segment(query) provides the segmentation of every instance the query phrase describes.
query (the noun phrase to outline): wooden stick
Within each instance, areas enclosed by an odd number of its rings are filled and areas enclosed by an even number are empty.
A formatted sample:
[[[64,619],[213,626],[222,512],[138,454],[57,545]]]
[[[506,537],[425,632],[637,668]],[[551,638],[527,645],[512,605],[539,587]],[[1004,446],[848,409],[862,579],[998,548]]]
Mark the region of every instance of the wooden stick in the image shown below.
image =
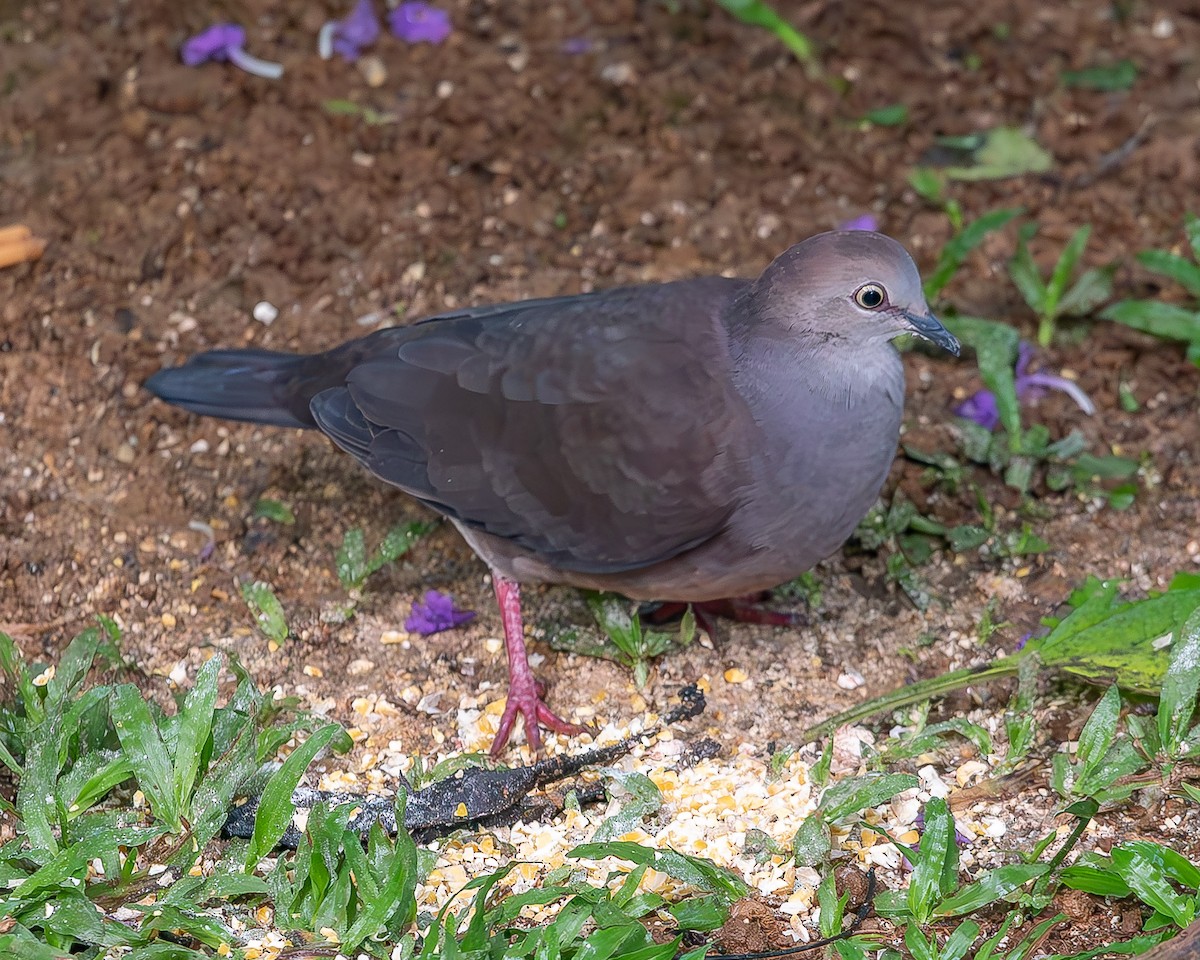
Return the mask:
[[[10,226],[0,228],[0,247],[30,238],[32,234],[30,229],[22,223]]]
[[[39,259],[45,251],[46,241],[31,237],[25,239],[21,239],[14,243],[0,244],[0,268],[6,267]]]

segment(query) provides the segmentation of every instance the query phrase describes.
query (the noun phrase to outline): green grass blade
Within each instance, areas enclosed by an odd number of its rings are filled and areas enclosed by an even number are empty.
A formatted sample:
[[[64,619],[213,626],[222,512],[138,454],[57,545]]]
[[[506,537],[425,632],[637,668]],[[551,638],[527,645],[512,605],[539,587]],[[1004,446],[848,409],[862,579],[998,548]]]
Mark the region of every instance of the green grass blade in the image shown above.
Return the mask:
[[[1077,229],[1068,242],[1060,255],[1046,287],[1046,301],[1044,307],[1045,313],[1055,318],[1059,312],[1059,305],[1067,290],[1067,286],[1074,273],[1091,234],[1091,225],[1087,224]]]
[[[185,810],[195,786],[204,747],[211,733],[218,688],[218,680],[224,657],[218,655],[210,658],[199,670],[193,687],[186,696],[177,716],[174,750],[174,784],[177,809]]]
[[[248,870],[252,869],[273,849],[291,822],[294,812],[291,797],[303,774],[321,749],[342,729],[337,724],[327,724],[316,731],[293,751],[268,781],[260,797],[252,838],[248,848],[246,862]]]
[[[1100,314],[1101,318],[1119,323],[1160,338],[1193,343],[1200,342],[1200,311],[1187,309],[1174,304],[1147,300],[1125,300],[1112,305]]]
[[[973,912],[995,903],[1030,881],[1041,877],[1048,871],[1048,865],[1043,863],[1007,865],[988,871],[981,877],[937,905],[934,914],[941,917],[954,917]]]
[[[1197,708],[1197,696],[1200,691],[1200,609],[1196,609],[1175,635],[1171,647],[1171,660],[1163,684],[1157,718],[1160,740],[1168,756],[1175,756],[1187,738],[1191,720]]]
[[[1136,254],[1136,260],[1148,269],[1174,280],[1183,286],[1193,297],[1200,297],[1200,266],[1182,257],[1167,251],[1155,250],[1148,250]]]
[[[123,684],[113,689],[110,710],[114,726],[124,752],[129,759],[139,786],[146,797],[152,812],[176,833],[181,832],[180,810],[175,798],[172,766],[168,752],[155,722],[140,691],[130,684]]]
[[[762,0],[717,0],[718,4],[735,18],[745,23],[767,29],[783,42],[798,60],[806,64],[815,63],[815,50],[812,42],[778,14],[775,10]]]

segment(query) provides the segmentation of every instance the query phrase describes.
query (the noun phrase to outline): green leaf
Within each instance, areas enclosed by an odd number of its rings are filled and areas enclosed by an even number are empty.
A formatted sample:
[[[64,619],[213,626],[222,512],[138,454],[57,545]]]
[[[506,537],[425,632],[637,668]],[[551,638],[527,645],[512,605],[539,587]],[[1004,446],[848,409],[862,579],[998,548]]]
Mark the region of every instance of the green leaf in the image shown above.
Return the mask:
[[[264,498],[256,501],[252,509],[252,516],[256,518],[263,518],[287,525],[293,525],[296,519],[292,509],[286,504],[277,500]]]
[[[1138,853],[1152,863],[1172,880],[1196,892],[1200,892],[1200,869],[1175,849],[1148,841],[1134,840],[1120,844],[1120,848]]]
[[[571,858],[596,860],[611,856],[647,866],[705,891],[720,894],[732,902],[747,895],[750,889],[741,878],[708,860],[668,850],[658,850],[627,841],[612,841],[603,843],[590,843],[577,846],[566,854]]]
[[[785,20],[770,6],[762,0],[717,0],[719,5],[738,20],[751,25],[761,27],[773,33],[793,54],[800,61],[807,64],[815,61],[815,52],[812,42]]]
[[[989,233],[999,230],[1024,212],[1023,208],[1003,208],[988,212],[964,227],[942,248],[937,265],[924,284],[924,291],[928,300],[934,300],[964,262],[971,251],[977,247]]]
[[[911,774],[887,774],[869,773],[862,776],[840,781],[824,792],[817,809],[828,823],[833,823],[852,814],[878,806],[889,801],[900,793],[918,786],[920,781]]]
[[[1182,257],[1167,251],[1149,250],[1137,254],[1136,258],[1144,267],[1179,282],[1193,297],[1200,297],[1200,266]]]
[[[285,613],[271,586],[264,581],[243,581],[240,586],[242,596],[254,616],[256,625],[265,636],[278,643],[283,643],[289,636]]]
[[[1065,70],[1061,72],[1060,77],[1065,86],[1108,92],[1127,90],[1132,87],[1137,77],[1137,67],[1130,59],[1122,59],[1113,64],[1092,66],[1077,70]]]
[[[1179,630],[1171,643],[1171,657],[1161,692],[1158,713],[1158,726],[1160,741],[1168,756],[1176,756],[1187,737],[1191,720],[1196,710],[1198,693],[1200,689],[1200,608],[1197,608]]]
[[[218,689],[218,680],[224,657],[217,655],[210,658],[199,670],[193,687],[186,696],[177,718],[173,748],[175,800],[177,810],[186,811],[199,770],[203,749],[210,736]]]
[[[1120,691],[1116,685],[1110,686],[1093,711],[1083,728],[1079,737],[1077,753],[1078,760],[1085,772],[1089,771],[1100,763],[1107,753],[1115,738],[1121,707]]]
[[[655,814],[662,808],[663,802],[661,791],[649,778],[640,773],[610,770],[611,780],[620,785],[628,795],[617,812],[602,822],[593,835],[594,841],[600,842],[613,840],[643,826],[644,819]]]
[[[174,789],[174,778],[169,755],[141,692],[128,683],[113,688],[110,709],[113,725],[139,785],[154,815],[166,823],[174,833],[181,832],[180,811]]]
[[[1067,290],[1067,286],[1084,251],[1091,233],[1091,225],[1084,225],[1077,229],[1065,246],[1059,257],[1046,288],[1045,314],[1056,318],[1059,313],[1059,303]]]
[[[353,953],[367,938],[383,933],[390,918],[398,915],[403,923],[409,923],[416,913],[415,891],[419,876],[416,847],[408,833],[401,827],[393,850],[385,857],[379,852],[390,845],[378,823],[371,828],[370,844],[378,859],[382,859],[382,873],[375,878],[380,882],[369,896],[362,888],[362,876],[371,874],[370,870],[356,870],[355,875],[359,880],[363,910],[343,936],[339,950],[347,954]],[[398,824],[404,824],[405,796],[401,790],[396,815]],[[475,914],[482,923],[484,913],[482,898]],[[357,837],[346,849],[358,850]]]
[[[1189,212],[1185,214],[1185,233],[1194,258],[1200,261],[1200,217]]]
[[[960,316],[944,319],[945,326],[965,344],[975,351],[982,381],[995,396],[1000,420],[1012,443],[1020,444],[1021,432],[1019,403],[1016,393],[1014,367],[1018,355],[1019,335],[1017,330],[1005,324],[970,316]]]
[[[1111,298],[1116,265],[1110,265],[1086,270],[1063,297],[1059,305],[1059,313],[1064,316],[1080,317],[1089,315]]]
[[[952,896],[939,903],[934,912],[937,916],[950,917],[958,916],[981,909],[1006,897],[1015,890],[1032,880],[1042,876],[1048,871],[1048,865],[1043,863],[1017,864],[1000,867],[986,872],[977,880],[965,886]]]
[[[917,925],[910,925],[906,928],[904,936],[905,946],[914,960],[938,960],[936,949],[936,942],[926,938]]]
[[[815,867],[825,861],[831,849],[831,832],[824,818],[815,812],[804,820],[793,837],[793,856],[797,866]]]
[[[927,167],[916,167],[908,175],[908,183],[920,197],[930,203],[938,206],[942,204],[945,185],[944,178],[934,169]]]
[[[974,152],[972,165],[946,168],[945,175],[951,179],[967,181],[1002,179],[1032,173],[1045,173],[1053,167],[1053,157],[1032,139],[1019,129],[1000,127],[984,133],[982,145]]]
[[[353,527],[344,534],[342,544],[335,553],[335,569],[339,580],[346,589],[350,589],[361,586],[367,575],[365,539],[362,529]]]
[[[979,935],[981,929],[978,923],[972,920],[964,920],[954,931],[942,947],[939,960],[962,960]]]
[[[1191,342],[1200,342],[1200,311],[1189,310],[1179,306],[1159,301],[1143,300],[1125,300],[1112,305],[1101,313],[1101,318],[1119,323],[1163,339]]]
[[[406,554],[416,542],[433,528],[432,523],[412,522],[394,527],[387,533],[379,547],[366,564],[363,579]]]
[[[1037,227],[1031,224],[1019,230],[1016,250],[1008,266],[1010,276],[1021,293],[1026,303],[1036,315],[1041,316],[1044,311],[1047,298],[1047,289],[1036,264],[1028,247],[1028,240]]]
[[[918,855],[909,884],[908,906],[915,923],[926,927],[938,902],[957,886],[959,861],[955,823],[946,801],[940,798],[933,798],[925,806],[925,827],[918,848]]]
[[[908,109],[905,104],[899,103],[874,109],[865,114],[863,120],[867,123],[879,126],[891,127],[904,124],[908,119]]]
[[[336,724],[327,724],[316,731],[294,750],[267,782],[260,796],[252,838],[247,851],[246,861],[247,869],[251,870],[272,851],[292,820],[294,813],[292,795],[302,776],[318,753],[342,729]]]
[[[1084,612],[1084,606],[1070,615],[1044,638],[1026,645],[1026,651],[1036,649],[1044,662],[1092,679],[1112,679],[1127,688],[1149,693],[1158,692],[1167,667],[1166,641],[1200,605],[1200,590],[1171,590],[1158,596],[1123,604],[1090,624],[1085,617],[1076,622],[1076,615]]]
[[[1111,851],[1112,862],[1122,878],[1138,898],[1148,905],[1168,917],[1181,929],[1186,928],[1195,918],[1196,904],[1193,899],[1182,896],[1170,884],[1163,870],[1139,850],[1120,846]]]
[[[1132,895],[1132,891],[1112,866],[1111,861],[1104,864],[1078,863],[1064,869],[1059,875],[1061,880],[1067,887],[1096,895],[1105,897],[1124,898]]]
[[[674,917],[679,929],[705,932],[720,929],[729,918],[729,906],[713,894],[701,897],[693,897],[668,906],[667,911]]]
[[[808,741],[828,735],[838,727],[855,724],[875,714],[895,710],[972,685],[1015,674],[1024,657],[1037,655],[1043,664],[1097,680],[1116,681],[1126,688],[1157,695],[1166,671],[1168,655],[1165,650],[1167,640],[1200,605],[1200,588],[1195,580],[1180,575],[1165,594],[1122,604],[1116,596],[1116,583],[1091,579],[1071,596],[1076,608],[1045,637],[1032,639],[1021,652],[977,667],[961,669],[912,684],[849,709],[801,733],[801,740]]]

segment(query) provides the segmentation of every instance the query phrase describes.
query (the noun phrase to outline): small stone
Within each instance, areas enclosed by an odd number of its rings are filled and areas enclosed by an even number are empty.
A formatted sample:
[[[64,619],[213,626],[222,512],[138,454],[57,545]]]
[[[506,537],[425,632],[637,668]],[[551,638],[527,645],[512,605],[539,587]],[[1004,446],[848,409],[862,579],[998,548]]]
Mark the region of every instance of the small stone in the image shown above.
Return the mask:
[[[172,614],[168,612],[164,612],[161,616],[161,622],[164,627],[168,629],[172,629],[176,627],[177,623],[176,617]]]
[[[254,307],[252,313],[254,319],[266,326],[271,325],[278,316],[279,312],[278,308],[268,301],[263,300],[258,302]]]
[[[207,453],[210,448],[209,442],[205,439],[201,438],[193,443],[188,450],[194,454],[200,454]]]
[[[846,690],[852,690],[857,689],[865,684],[865,679],[861,673],[853,669],[848,669],[838,677],[836,683],[839,688]]]
[[[135,456],[135,452],[132,446],[127,443],[121,443],[118,447],[115,453],[116,460],[121,463],[127,465],[133,463]]]
[[[381,58],[376,55],[368,55],[360,58],[355,65],[369,87],[379,89],[387,80],[387,69]]]

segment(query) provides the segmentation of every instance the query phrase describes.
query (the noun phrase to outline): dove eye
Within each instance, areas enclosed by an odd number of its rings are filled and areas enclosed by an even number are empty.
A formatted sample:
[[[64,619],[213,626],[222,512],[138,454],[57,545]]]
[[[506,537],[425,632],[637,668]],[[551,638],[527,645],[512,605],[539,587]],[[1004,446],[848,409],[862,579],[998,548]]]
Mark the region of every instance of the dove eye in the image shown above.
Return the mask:
[[[881,285],[874,283],[868,283],[859,288],[852,297],[858,305],[869,310],[874,310],[886,303],[887,299],[886,291]]]

